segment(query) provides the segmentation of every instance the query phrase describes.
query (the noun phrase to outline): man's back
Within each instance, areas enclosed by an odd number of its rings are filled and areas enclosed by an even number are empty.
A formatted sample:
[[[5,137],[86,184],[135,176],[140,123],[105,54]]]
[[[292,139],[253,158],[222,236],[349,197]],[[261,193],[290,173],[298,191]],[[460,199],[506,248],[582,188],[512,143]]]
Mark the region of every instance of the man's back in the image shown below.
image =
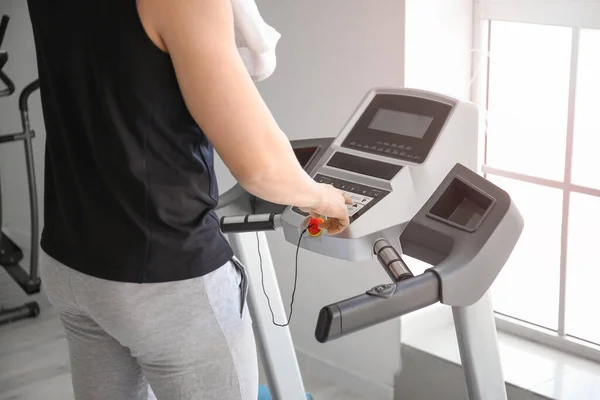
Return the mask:
[[[137,14],[136,0],[89,0],[77,2],[65,0],[28,0],[36,44],[44,115],[47,134],[45,198],[45,223],[41,247],[52,257],[74,269],[104,279],[129,282],[158,282],[193,278],[208,273],[226,263],[233,253],[219,231],[214,209],[218,200],[218,190],[213,168],[213,148],[190,114],[180,91],[170,57],[151,42]]]

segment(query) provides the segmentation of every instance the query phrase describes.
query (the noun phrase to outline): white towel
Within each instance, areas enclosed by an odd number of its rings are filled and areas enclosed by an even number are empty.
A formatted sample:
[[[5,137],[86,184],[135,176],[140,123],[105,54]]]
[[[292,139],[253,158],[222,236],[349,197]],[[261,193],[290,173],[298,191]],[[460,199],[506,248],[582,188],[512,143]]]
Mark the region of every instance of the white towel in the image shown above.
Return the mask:
[[[264,21],[256,5],[255,0],[231,0],[233,10],[235,26],[236,42],[240,55],[244,62],[250,75],[255,82],[261,81],[271,76],[276,67],[276,46],[281,36],[282,35]]]

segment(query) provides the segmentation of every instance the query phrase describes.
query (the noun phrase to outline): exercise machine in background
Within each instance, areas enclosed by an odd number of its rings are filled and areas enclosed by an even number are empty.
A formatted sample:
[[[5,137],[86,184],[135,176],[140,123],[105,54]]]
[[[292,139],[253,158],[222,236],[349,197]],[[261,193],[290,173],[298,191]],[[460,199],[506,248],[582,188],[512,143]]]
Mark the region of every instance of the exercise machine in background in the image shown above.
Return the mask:
[[[0,145],[21,141],[24,145],[29,190],[31,230],[30,260],[29,273],[19,265],[24,256],[21,249],[6,235],[0,231],[0,264],[27,295],[39,293],[41,284],[38,274],[38,252],[39,222],[36,179],[35,175],[32,140],[35,136],[35,132],[31,128],[29,118],[28,101],[32,93],[39,89],[39,80],[35,80],[24,88],[19,97],[19,108],[21,117],[22,131],[17,133],[6,135],[0,134]],[[0,325],[39,315],[40,310],[37,302],[33,301],[16,307],[0,308]],[[0,50],[0,81],[6,87],[0,87],[0,97],[12,96],[16,89],[14,83],[2,70],[9,58],[7,51]],[[9,17],[4,15],[0,21],[0,49],[8,26]],[[0,228],[2,225],[2,190],[0,181]]]
[[[377,259],[391,280],[352,297],[323,307],[316,319],[315,337],[318,342],[325,343],[440,302],[451,307],[470,400],[507,400],[507,394],[500,360],[490,288],[516,245],[524,226],[521,214],[507,193],[476,173],[478,145],[478,111],[475,105],[430,92],[406,89],[377,89],[368,93],[336,139],[313,139],[292,142],[297,156],[307,172],[316,181],[333,185],[353,198],[353,204],[348,206],[351,225],[339,235],[329,235],[314,228],[310,216],[295,207],[283,207],[253,198],[238,185],[222,195],[219,207],[222,231],[227,234],[237,256],[247,266],[250,283],[249,300],[257,340],[272,396],[276,400],[301,400],[306,396],[289,329],[273,326],[271,313],[261,298],[261,270],[270,289],[271,302],[276,320],[285,321],[286,317],[264,231],[282,228],[286,241],[316,253],[350,262]],[[428,263],[431,267],[415,277],[403,255]],[[261,238],[260,270],[257,260],[257,240]],[[401,354],[394,347],[390,354]]]

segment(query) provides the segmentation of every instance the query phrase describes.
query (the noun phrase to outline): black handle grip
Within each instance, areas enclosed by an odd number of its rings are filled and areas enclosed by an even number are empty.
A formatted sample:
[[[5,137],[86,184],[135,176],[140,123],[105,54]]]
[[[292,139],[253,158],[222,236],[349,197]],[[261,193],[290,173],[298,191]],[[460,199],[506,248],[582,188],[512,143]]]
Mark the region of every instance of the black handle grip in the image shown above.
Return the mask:
[[[223,233],[238,233],[253,232],[275,230],[281,225],[280,219],[281,215],[272,213],[270,214],[259,214],[240,216],[221,217],[220,222],[220,228]]]

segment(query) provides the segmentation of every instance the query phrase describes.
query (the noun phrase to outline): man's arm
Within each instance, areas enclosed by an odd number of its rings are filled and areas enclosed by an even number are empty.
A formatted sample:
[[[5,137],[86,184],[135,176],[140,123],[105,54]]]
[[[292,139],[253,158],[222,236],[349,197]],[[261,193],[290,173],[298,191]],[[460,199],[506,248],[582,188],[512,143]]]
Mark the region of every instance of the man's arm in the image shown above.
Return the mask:
[[[271,202],[311,209],[320,207],[322,203],[335,201],[343,206],[345,201],[341,195],[315,182],[306,174],[297,161],[288,139],[278,126],[251,79],[238,53],[235,41],[233,14],[229,0],[139,0],[138,8],[141,18],[150,37],[159,42],[170,55],[188,108],[238,182],[249,192]],[[343,209],[337,208],[336,214],[341,214]],[[327,215],[331,217],[342,217],[342,215]]]

